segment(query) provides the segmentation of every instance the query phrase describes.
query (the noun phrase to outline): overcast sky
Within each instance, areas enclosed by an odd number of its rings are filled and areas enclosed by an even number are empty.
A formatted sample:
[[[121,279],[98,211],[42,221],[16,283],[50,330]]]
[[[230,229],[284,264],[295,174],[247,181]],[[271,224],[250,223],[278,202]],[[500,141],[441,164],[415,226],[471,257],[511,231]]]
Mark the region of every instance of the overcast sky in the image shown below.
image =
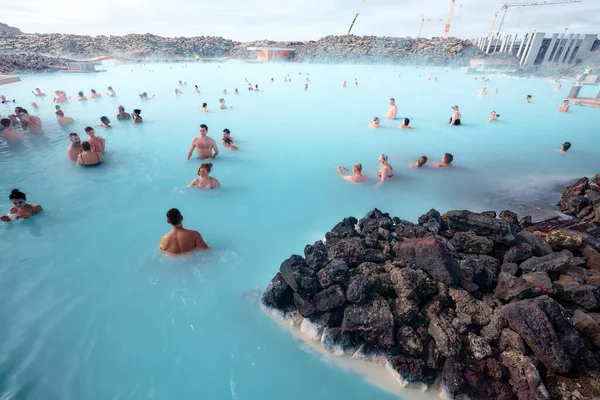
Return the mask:
[[[25,32],[52,32],[97,35],[121,35],[131,33],[152,33],[164,36],[195,36],[206,35],[221,36],[240,41],[265,39],[280,40],[304,40],[315,39],[332,34],[345,34],[355,13],[361,12],[353,29],[353,34],[387,36],[417,36],[421,22],[421,13],[427,18],[447,20],[451,0],[366,0],[364,4],[359,0],[128,0],[22,0],[17,2],[0,0],[0,21],[19,28]],[[585,0],[575,4],[529,7],[508,10],[502,33],[543,32],[549,33],[562,32],[568,27],[570,33],[600,33],[600,0]],[[450,33],[454,36],[468,38],[486,35],[490,28],[493,12],[507,2],[506,0],[458,0]],[[424,37],[441,36],[445,22],[426,22],[423,31]]]

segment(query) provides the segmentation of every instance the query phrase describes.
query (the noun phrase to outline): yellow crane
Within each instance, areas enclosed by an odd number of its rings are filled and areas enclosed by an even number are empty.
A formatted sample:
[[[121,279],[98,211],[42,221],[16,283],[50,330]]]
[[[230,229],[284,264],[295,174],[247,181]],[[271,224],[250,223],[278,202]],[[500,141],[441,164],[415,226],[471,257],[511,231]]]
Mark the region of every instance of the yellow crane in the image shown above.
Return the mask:
[[[350,35],[351,33],[351,31],[358,16],[359,16],[359,12],[356,12],[356,13],[348,30],[347,35]],[[363,6],[366,1],[367,0],[363,0],[361,6],[361,10],[362,8],[362,4]]]
[[[443,37],[446,38],[447,38],[451,27],[452,19],[456,3],[456,0],[451,0],[451,5],[447,21],[445,27]]]
[[[417,38],[420,38],[422,33],[423,27],[425,22],[443,22],[443,19],[437,19],[425,18],[422,13],[421,20],[422,21],[421,23],[419,33]]]
[[[498,29],[497,34],[499,36],[506,14],[508,9],[526,7],[533,6],[552,5],[556,5],[578,3],[582,2],[582,0],[542,0],[540,1],[536,1],[516,3],[506,4],[502,6],[500,10],[496,10],[493,15],[492,23],[488,34],[488,38],[492,36],[497,18],[500,13],[503,13]]]

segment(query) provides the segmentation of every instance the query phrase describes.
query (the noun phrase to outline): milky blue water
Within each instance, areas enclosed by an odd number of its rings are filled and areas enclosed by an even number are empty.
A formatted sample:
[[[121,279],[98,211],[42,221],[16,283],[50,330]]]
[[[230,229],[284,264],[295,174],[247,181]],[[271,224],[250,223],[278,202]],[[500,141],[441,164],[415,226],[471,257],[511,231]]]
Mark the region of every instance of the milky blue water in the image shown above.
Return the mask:
[[[455,71],[373,66],[201,64],[104,65],[108,72],[84,75],[64,74],[23,75],[20,83],[0,87],[0,92],[42,119],[46,134],[35,136],[23,132],[24,147],[0,145],[0,212],[9,210],[8,192],[16,187],[25,192],[30,202],[42,204],[44,212],[28,221],[0,224],[0,395],[12,399],[308,399],[390,399],[394,397],[298,346],[289,333],[260,311],[251,292],[264,289],[284,259],[318,239],[339,220],[348,215],[361,216],[374,206],[411,221],[431,208],[499,208],[514,204],[533,209],[555,202],[556,190],[567,180],[600,172],[598,133],[600,110],[573,106],[570,115],[555,112],[571,85],[556,93],[548,81],[489,76],[488,91],[499,88],[499,95],[475,96],[482,85]],[[209,125],[209,134],[220,142],[222,128],[229,128],[241,151],[234,153],[223,148],[211,174],[222,182],[218,193],[184,187],[195,177],[200,161],[184,159],[201,122]],[[181,209],[186,227],[200,230],[212,250],[177,259],[167,258],[158,251],[158,239],[169,230],[164,214],[171,206]],[[85,139],[84,126],[97,126],[103,114],[114,120],[112,130],[95,129],[106,139],[105,163],[94,169],[77,168],[66,156],[69,132],[76,131]],[[63,104],[64,113],[77,121],[72,127],[59,127],[55,122],[51,93],[58,88],[71,95],[94,88],[103,92],[111,84],[119,97]],[[413,131],[395,129],[399,122],[382,121],[383,129],[366,128],[374,116],[384,117],[390,96],[396,98],[400,117],[410,117]],[[455,168],[411,170],[407,165],[423,154],[437,162],[446,151],[455,154]],[[370,181],[364,185],[352,185],[339,178],[335,166],[361,162]],[[396,173],[384,186],[375,187],[379,153],[386,153]],[[143,125],[116,121],[117,105],[142,109]],[[447,126],[453,103],[461,106],[463,127]],[[496,125],[483,121],[493,109],[502,115]],[[554,152],[567,139],[574,145],[567,155]],[[181,96],[172,95],[179,79],[189,82]],[[244,77],[260,86],[260,92],[247,92]],[[50,96],[35,99],[30,92],[38,86]],[[141,102],[137,93],[157,94],[155,100]],[[220,96],[233,108],[218,111]],[[595,96],[597,88],[585,87],[581,95]],[[203,101],[209,104],[209,114],[197,111]],[[430,71],[440,79],[437,84],[426,81]],[[241,95],[220,95],[224,88],[231,92],[237,87]],[[526,94],[533,94],[536,103],[524,104]],[[307,72],[310,76],[309,90],[303,91]],[[199,84],[202,95],[193,94],[193,84]],[[31,110],[30,102],[38,101],[39,110]],[[282,82],[288,72],[293,83]]]

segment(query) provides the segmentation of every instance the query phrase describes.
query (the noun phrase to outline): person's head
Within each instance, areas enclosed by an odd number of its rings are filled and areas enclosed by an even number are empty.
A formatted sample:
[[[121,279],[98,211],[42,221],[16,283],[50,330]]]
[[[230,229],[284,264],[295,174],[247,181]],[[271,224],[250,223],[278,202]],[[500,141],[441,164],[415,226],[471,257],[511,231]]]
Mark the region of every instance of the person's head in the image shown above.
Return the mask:
[[[4,118],[0,120],[0,124],[5,128],[9,128],[11,125],[11,120],[7,118]]]
[[[61,108],[61,106],[59,105],[55,105],[55,110],[60,110]]]
[[[497,118],[499,115],[495,112],[497,111],[492,111],[490,114],[491,117],[493,118]]]
[[[59,108],[56,112],[55,110],[55,114],[58,116],[62,117],[64,116],[64,112],[60,109]]]
[[[238,88],[234,88],[236,89],[233,91],[238,92]]]
[[[567,99],[565,99],[563,103],[564,105],[568,105],[569,104],[569,100]]]
[[[352,169],[353,173],[357,174],[361,174],[362,172],[362,164],[358,163],[355,163]]]
[[[140,116],[141,114],[141,109],[134,109],[133,112],[134,116]]]
[[[383,154],[382,153],[379,157],[379,162],[382,164],[386,164],[388,163],[388,159],[387,155]]]
[[[532,97],[532,95],[527,95],[527,99],[531,99]]]
[[[107,125],[111,122],[110,121],[107,116],[102,116],[100,119],[103,124]]]
[[[208,126],[205,124],[201,124],[200,127],[200,133],[202,137],[205,137],[207,135],[208,131]]]
[[[571,145],[571,143],[570,142],[566,142],[562,144],[562,151],[566,152],[570,149]]]
[[[84,95],[83,91],[79,91],[78,94],[80,97],[83,97]]]
[[[380,122],[380,118],[378,117],[374,117],[373,121],[375,124],[379,124]]]
[[[182,84],[182,82],[183,81],[179,80],[179,84]]]
[[[207,108],[207,103],[202,103],[202,108]]]
[[[95,136],[95,130],[91,127],[87,126],[85,129],[86,134],[92,138]]]
[[[449,153],[445,153],[445,154],[442,159],[442,163],[443,162],[447,164],[450,164],[453,160],[453,155]]]
[[[107,90],[112,91],[113,91],[113,90],[112,86],[108,86]]]
[[[224,134],[229,135],[230,135],[231,132],[230,131],[228,128],[225,128],[223,131]]]
[[[454,105],[453,107],[452,105],[452,109],[456,111],[460,110],[459,109],[459,106],[458,105]]]
[[[124,113],[125,111],[125,110],[124,106],[120,105],[119,104],[118,109],[119,113]]]
[[[209,162],[210,163],[203,163],[200,167],[198,171],[198,175],[202,178],[206,178],[208,176],[212,169],[213,164]]]
[[[417,161],[417,167],[419,168],[423,166],[427,163],[428,160],[426,156],[421,156]]]
[[[91,89],[91,93],[94,94],[96,94],[96,90],[95,89]]]
[[[69,139],[71,142],[73,144],[77,146],[81,144],[81,140],[78,134],[76,133],[70,133],[69,135]]]
[[[166,213],[167,221],[170,225],[175,226],[180,226],[183,220],[183,217],[180,212],[177,208],[172,208]]]
[[[392,107],[395,103],[395,99],[394,98],[390,98],[390,105],[392,105]]]
[[[224,98],[220,98],[219,101],[222,105],[225,101]]]
[[[409,126],[410,122],[409,118],[404,118],[403,121],[403,125],[405,126]]]
[[[259,89],[258,88],[258,84],[255,84],[255,88]]]
[[[91,146],[89,142],[85,141],[81,143],[81,144],[83,151],[91,151]]]
[[[147,98],[148,96],[147,92],[143,92],[142,95],[144,98]]]
[[[13,204],[15,206],[21,208],[25,206],[26,204],[26,195],[18,189],[13,189],[9,195],[9,199]]]

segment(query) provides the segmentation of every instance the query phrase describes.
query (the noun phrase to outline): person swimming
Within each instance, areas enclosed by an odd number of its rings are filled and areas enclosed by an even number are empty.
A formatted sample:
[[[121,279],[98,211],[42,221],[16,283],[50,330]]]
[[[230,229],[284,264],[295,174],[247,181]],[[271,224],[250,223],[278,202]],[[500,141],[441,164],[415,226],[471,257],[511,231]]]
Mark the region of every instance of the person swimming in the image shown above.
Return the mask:
[[[91,98],[101,98],[102,96],[101,94],[97,93],[95,89],[91,89]]]
[[[197,173],[199,177],[194,179],[187,187],[196,187],[202,189],[211,189],[218,188],[221,186],[218,180],[214,178],[209,176],[212,169],[213,164],[209,162],[210,163],[203,163],[199,168]]]
[[[70,124],[74,122],[73,118],[65,116],[63,111],[60,108],[60,106],[55,106],[59,108],[55,111],[55,114],[57,118],[58,123],[61,125]]]
[[[373,128],[380,128],[380,121],[379,117],[374,117],[373,122],[371,122],[368,126],[368,127]]]
[[[379,157],[379,162],[381,166],[381,167],[377,175],[377,176],[381,178],[380,183],[381,184],[382,184],[388,179],[392,178],[393,176],[393,170],[392,166],[388,163],[388,159],[387,155],[383,154],[382,153]]]
[[[177,88],[174,89],[174,94],[176,95],[183,94],[183,92],[182,92]]]
[[[240,94],[237,88],[234,89],[234,94],[237,95],[239,95]]]
[[[107,91],[108,89],[107,96],[112,97],[117,97],[116,93],[113,89],[112,86],[108,86]]]
[[[177,208],[171,208],[166,214],[168,224],[172,226],[172,230],[163,236],[160,240],[159,245],[159,249],[168,255],[174,256],[191,252],[196,249],[208,250],[209,248],[198,231],[185,229],[182,224],[184,218],[183,217]]]
[[[230,136],[230,130],[226,128],[223,131],[222,139],[222,143],[224,147],[228,148],[230,150],[235,151],[239,150],[237,149],[239,148],[232,143],[236,140],[234,138]]]
[[[395,99],[394,98],[390,98],[389,101],[390,106],[386,114],[386,119],[388,119],[392,120],[396,119],[397,111],[397,107],[395,103]]]
[[[496,111],[492,111],[490,114],[490,116],[485,120],[489,122],[493,121],[496,122],[498,121],[498,117],[500,117],[500,114],[497,114]]]
[[[478,91],[474,94],[481,95],[487,95],[487,89],[485,85],[481,90]]]
[[[526,103],[533,103],[534,101],[532,97],[532,95],[527,95],[526,99]]]
[[[562,87],[563,86],[559,84],[555,89],[555,91],[561,91]]]
[[[141,116],[141,110],[139,109],[134,109],[132,113],[132,116],[134,124],[141,123],[143,122],[143,120]]]
[[[15,220],[23,219],[27,219],[34,215],[42,212],[43,210],[41,206],[36,204],[28,204],[27,201],[26,195],[18,189],[13,189],[9,195],[9,200],[13,203],[13,207],[10,207],[9,214],[1,216],[0,219],[1,221],[8,222]]]
[[[219,104],[219,109],[227,109],[227,106],[225,104],[225,100],[224,98],[220,98],[219,100],[220,106]]]
[[[416,162],[409,165],[411,169],[412,168],[420,168],[422,167],[427,163],[428,159],[426,156],[421,156]]]
[[[149,97],[147,93],[148,92],[144,92],[138,96],[141,98],[139,99],[143,100],[147,100],[154,99],[155,97],[155,95],[152,96],[152,98]]]
[[[498,88],[495,88],[493,92],[492,91],[492,95],[497,95],[498,93]]]
[[[443,157],[441,162],[436,164],[436,167],[440,168],[453,166],[452,165],[453,157],[453,155],[449,153],[445,153],[445,154]]]
[[[308,83],[306,83],[304,87],[304,90],[307,91],[308,89]]]
[[[561,149],[556,151],[558,152],[566,153],[571,147],[571,143],[570,142],[566,142],[562,144]]]
[[[103,116],[100,118],[101,124],[100,126],[106,128],[111,128],[110,123],[110,121],[107,116]]]
[[[89,142],[85,141],[81,143],[82,152],[78,154],[77,159],[77,165],[80,166],[82,165],[87,166],[93,166],[101,164],[103,160],[102,153],[95,151],[93,151]]]
[[[223,93],[223,95],[227,95],[228,94],[226,89],[223,89],[222,95]]]
[[[450,119],[449,123],[451,126],[454,125],[456,126],[461,125],[461,113],[460,113],[458,105],[455,105],[451,107],[453,111],[453,113]]]
[[[41,92],[40,88],[36,88],[34,92],[33,90],[32,93],[37,97],[42,97],[46,96],[46,94],[42,92]]]
[[[352,169],[353,175],[345,175],[343,171],[350,171],[345,167],[341,165],[337,167],[338,172],[341,177],[347,181],[353,183],[364,183],[367,179],[366,175],[362,174],[362,164],[358,163],[355,163]]]
[[[347,83],[345,79],[342,84],[342,88],[346,88],[347,87]]]
[[[254,92],[255,91],[259,91],[259,89],[258,84],[255,84]]]
[[[204,113],[205,113],[209,112],[207,108],[207,103],[204,103],[203,102],[202,107],[200,111]]]
[[[79,91],[78,94],[78,100],[80,101],[84,101],[88,100],[87,98],[82,91]]]
[[[558,107],[558,111],[561,112],[568,112],[570,111],[569,100],[565,99],[562,105]]]
[[[402,124],[398,127],[401,129],[411,129],[413,128],[409,126],[410,122],[409,118],[404,118]]]
[[[198,85],[194,85],[194,90],[195,94],[199,94],[201,93],[198,87]]]
[[[119,113],[117,115],[117,120],[127,120],[131,119],[131,115],[125,111],[124,107],[121,105],[119,105],[118,108]]]
[[[54,92],[56,97],[54,97],[53,102],[58,103],[63,103],[68,101],[66,92],[58,90]]]

